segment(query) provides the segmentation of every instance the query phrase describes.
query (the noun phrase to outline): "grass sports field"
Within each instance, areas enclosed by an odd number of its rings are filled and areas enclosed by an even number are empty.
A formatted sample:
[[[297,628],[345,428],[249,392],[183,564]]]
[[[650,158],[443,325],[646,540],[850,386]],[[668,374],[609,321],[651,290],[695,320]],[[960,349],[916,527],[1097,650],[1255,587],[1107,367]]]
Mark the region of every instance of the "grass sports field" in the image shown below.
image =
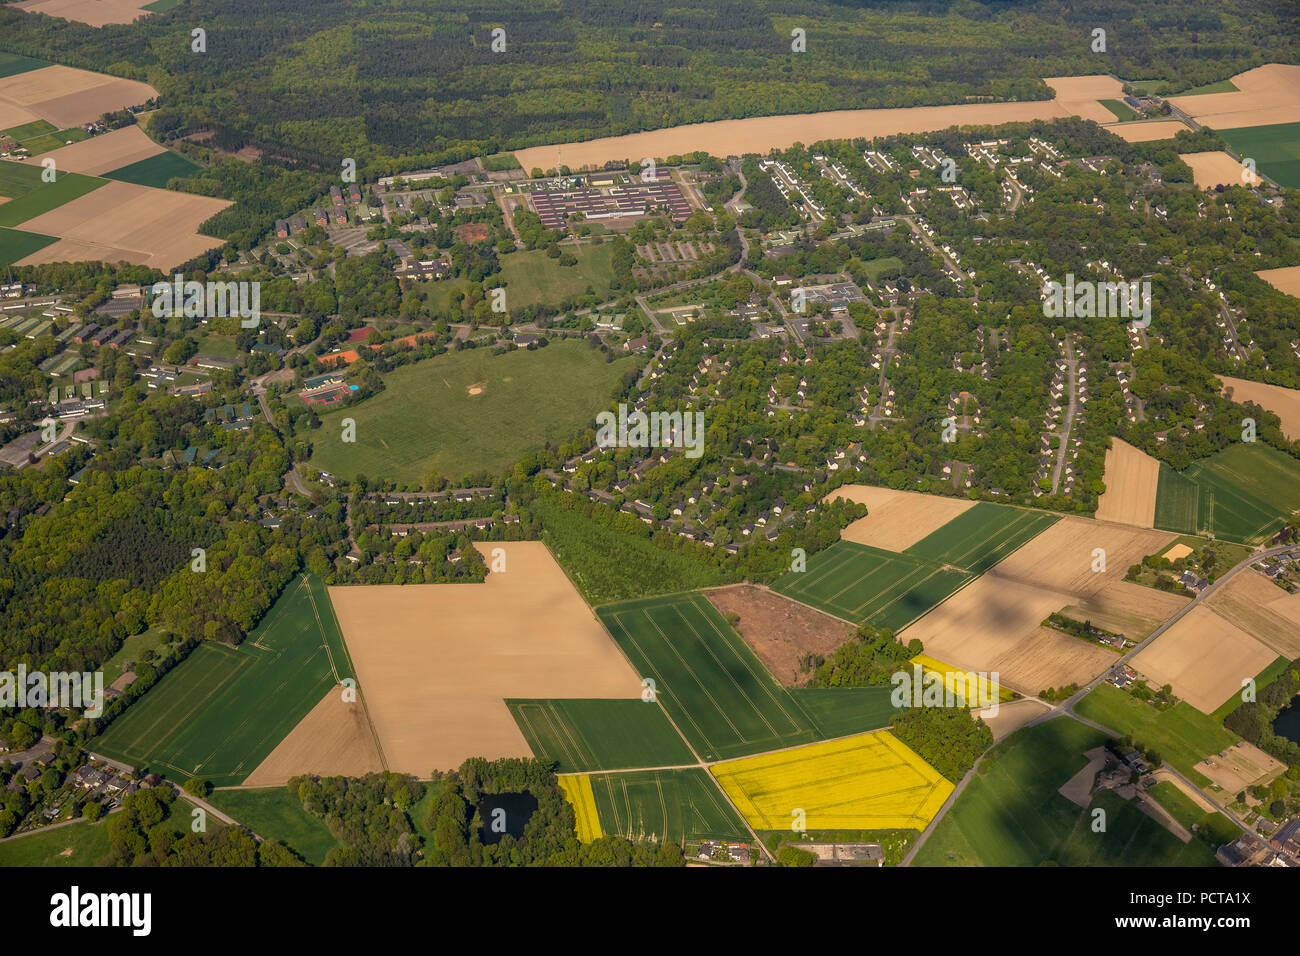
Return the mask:
[[[1238,128],[1218,131],[1220,135],[1239,156],[1254,159],[1258,170],[1285,187],[1300,188],[1300,123],[1286,123],[1273,125]]]
[[[176,152],[167,151],[103,174],[105,178],[113,179],[145,186],[165,188],[169,179],[190,177],[202,167]]]
[[[759,830],[789,829],[795,821],[794,812],[802,810],[806,825],[799,829],[833,830],[923,828],[932,820],[954,788],[952,784],[888,732],[879,732],[718,764],[709,768],[750,825]]]
[[[0,226],[12,227],[43,214],[91,192],[105,184],[105,180],[70,172],[58,173],[55,183],[46,183],[41,180],[43,168],[38,165],[27,166],[11,163],[0,163],[0,195],[10,197],[9,201],[0,205]]]
[[[507,705],[535,756],[557,763],[557,773],[664,766],[696,763],[691,753],[658,704],[637,699],[623,700],[599,699],[554,699],[550,700],[506,700]]]
[[[1208,755],[1219,753],[1237,742],[1239,738],[1216,721],[1182,701],[1164,712],[1107,683],[1103,683],[1079,702],[1076,709],[1079,714],[1123,734],[1130,735],[1145,748],[1150,748],[1200,787],[1210,783],[1194,766]]]
[[[639,674],[654,681],[658,701],[702,759],[712,760],[741,756],[813,741],[818,735],[812,719],[764,667],[745,642],[701,594],[690,594],[652,598],[601,607],[596,612]]]
[[[1281,528],[1291,513],[1300,507],[1300,463],[1268,446],[1257,442],[1235,444],[1179,473],[1163,463],[1160,467],[1155,518],[1155,528],[1245,543],[1254,543],[1264,540]]]
[[[583,295],[590,286],[599,297],[608,293],[611,268],[612,245],[603,243],[599,245],[583,244],[576,253],[578,263],[571,267],[561,267],[541,249],[512,253],[501,258],[501,275],[506,291],[506,305],[511,311],[543,303],[555,303]],[[574,254],[573,245],[564,245],[564,251]]]
[[[913,860],[917,866],[1158,865],[1214,865],[1213,850],[1197,839],[1186,845],[1142,812],[1136,804],[1109,792],[1097,796],[1089,808],[1081,808],[1056,791],[1089,762],[1085,752],[1104,743],[1105,734],[1064,716],[1014,733],[986,755],[974,777]],[[1106,810],[1106,831],[1091,830],[1093,807]]]
[[[558,777],[558,783],[567,800],[573,806],[575,813],[575,828],[578,839],[582,842],[588,843],[600,838],[602,833],[598,811],[589,774]]]
[[[310,464],[347,480],[359,474],[413,483],[434,469],[456,480],[467,473],[508,468],[531,448],[570,437],[584,427],[594,427],[596,413],[612,407],[610,398],[619,378],[636,360],[628,358],[606,363],[602,353],[579,341],[559,341],[536,351],[518,350],[497,356],[482,348],[450,353],[400,368],[385,377],[385,391],[361,403],[322,416],[322,427],[313,433],[314,453]],[[346,417],[356,421],[356,444],[342,443],[340,420]]]
[[[5,228],[0,228],[0,265],[11,264],[57,241],[57,237],[47,236]]]
[[[310,864],[321,865],[328,851],[339,844],[323,821],[306,812],[296,794],[283,787],[260,789],[230,789],[214,790],[206,800],[261,837],[282,842]]]
[[[974,577],[970,573],[940,565],[908,553],[897,553],[847,541],[840,541],[810,558],[805,572],[789,572],[773,584],[773,590],[843,619],[898,631],[935,606]]]
[[[1050,513],[981,502],[949,521],[940,528],[907,549],[904,553],[926,560],[963,569],[974,574],[982,574],[1000,561],[1056,522],[1061,517]]]
[[[741,819],[703,769],[685,769],[591,774],[589,779],[602,833],[631,839],[648,838],[678,842],[712,839],[750,842],[752,838]]]
[[[290,583],[256,628],[236,650],[214,642],[202,644],[111,725],[97,742],[96,750],[135,766],[148,766],[181,778],[195,776],[221,786],[237,784],[250,774],[340,678],[355,676],[324,586],[317,578],[302,576]]]

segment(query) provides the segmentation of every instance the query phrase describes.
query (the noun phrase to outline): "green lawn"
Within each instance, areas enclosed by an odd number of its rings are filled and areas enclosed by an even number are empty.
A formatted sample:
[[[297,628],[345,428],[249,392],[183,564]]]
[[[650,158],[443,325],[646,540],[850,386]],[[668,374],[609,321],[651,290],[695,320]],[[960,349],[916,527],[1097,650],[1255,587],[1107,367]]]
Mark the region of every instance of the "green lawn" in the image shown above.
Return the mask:
[[[31,122],[0,131],[0,136],[9,138],[20,144],[26,140],[56,132],[58,128],[44,119],[38,119]]]
[[[1127,121],[1139,118],[1140,114],[1121,101],[1113,99],[1104,99],[1099,102],[1108,109],[1119,121]]]
[[[107,817],[94,823],[84,821],[0,842],[0,867],[92,867],[109,865],[110,842],[106,825]]]
[[[147,766],[181,780],[194,775],[221,787],[241,783],[342,677],[355,676],[326,592],[320,580],[304,575],[291,582],[259,624],[236,650],[219,643],[204,643],[115,720],[97,743],[96,750],[136,766]]]
[[[1184,96],[1231,92],[1235,92],[1239,89],[1233,84],[1231,80],[1226,79],[1224,80],[1215,82],[1192,88],[1174,95],[1180,96]]]
[[[57,237],[48,236],[5,228],[0,228],[0,265],[8,265],[14,263],[51,244],[58,241]]]
[[[1159,473],[1155,522],[1156,528],[1194,535],[1208,535],[1234,542],[1250,544],[1265,540],[1280,528],[1293,511],[1300,509],[1300,462],[1262,443],[1236,443],[1210,457],[1199,461],[1180,474],[1162,462]]]
[[[852,542],[840,541],[811,557],[805,571],[786,573],[771,586],[775,591],[846,620],[898,631],[935,606],[971,579],[973,575],[909,553],[895,553]]]
[[[1282,124],[1216,131],[1242,158],[1253,158],[1259,171],[1285,186],[1300,189],[1300,123],[1286,123]]]
[[[606,835],[617,835],[633,841],[644,838],[678,842],[713,839],[747,842],[752,839],[743,821],[705,771],[700,769],[621,773],[598,773],[590,776],[602,832]]]
[[[226,335],[218,333],[208,333],[198,340],[197,353],[228,359],[239,359],[239,351],[233,335]]]
[[[105,686],[109,685],[124,673],[126,662],[141,662],[149,650],[161,650],[169,645],[170,640],[165,629],[159,625],[125,639],[121,647],[103,666]]]
[[[281,841],[310,864],[321,865],[330,849],[340,845],[322,820],[306,812],[296,794],[289,791],[287,787],[251,789],[229,789],[213,790],[207,801],[265,839]]]
[[[1120,735],[1130,735],[1145,748],[1151,749],[1199,786],[1209,785],[1208,779],[1194,769],[1194,765],[1208,755],[1217,753],[1237,742],[1239,738],[1219,723],[1182,701],[1163,712],[1108,683],[1103,683],[1078,703],[1076,709],[1079,714],[1113,730]]]
[[[598,245],[583,244],[576,252],[571,244],[562,245],[562,251],[578,256],[577,265],[570,267],[559,266],[558,260],[549,258],[543,250],[520,251],[501,257],[501,277],[506,290],[506,306],[511,311],[533,305],[544,303],[552,304],[584,294],[589,285],[599,297],[608,294],[612,270],[611,264],[612,244],[604,243]]]
[[[541,759],[556,762],[556,773],[663,766],[695,763],[695,759],[658,704],[641,700],[557,699],[553,700],[506,700],[507,706],[534,754]]]
[[[896,257],[885,257],[878,259],[862,262],[862,266],[871,278],[873,282],[878,281],[881,275],[887,271],[903,269],[903,261]]]
[[[165,152],[103,174],[107,178],[135,184],[160,188],[165,188],[171,178],[189,178],[202,168],[186,157],[171,151]]]
[[[1214,865],[1213,852],[1199,841],[1184,844],[1131,803],[1110,792],[1098,794],[1088,808],[1079,807],[1056,791],[1088,763],[1085,752],[1104,743],[1105,735],[1066,716],[1015,732],[986,755],[974,777],[913,860],[917,866],[988,866],[1099,865],[1103,866]],[[1094,809],[1105,810],[1105,832],[1093,832]]]
[[[620,376],[638,360],[626,357],[607,364],[602,353],[582,342],[567,340],[534,351],[516,350],[496,357],[487,349],[462,350],[405,366],[384,377],[386,390],[361,403],[322,415],[322,427],[313,434],[312,466],[349,480],[359,474],[410,483],[435,470],[454,479],[483,470],[501,472],[510,468],[524,453],[549,441],[564,441],[586,427],[595,428],[595,414],[613,407],[612,395]],[[356,421],[356,443],[342,443],[340,420],[345,417]],[[479,395],[468,394],[471,384],[483,389]]]
[[[813,720],[785,688],[779,684],[710,602],[698,593],[604,605],[596,612],[641,677],[654,679],[659,702],[701,758],[713,760],[742,756],[814,741],[819,737]]]
[[[15,226],[59,207],[104,185],[107,180],[69,172],[59,172],[54,183],[41,182],[42,167],[38,165],[25,166],[0,162],[0,194],[11,197],[9,201],[0,205],[0,226]]]

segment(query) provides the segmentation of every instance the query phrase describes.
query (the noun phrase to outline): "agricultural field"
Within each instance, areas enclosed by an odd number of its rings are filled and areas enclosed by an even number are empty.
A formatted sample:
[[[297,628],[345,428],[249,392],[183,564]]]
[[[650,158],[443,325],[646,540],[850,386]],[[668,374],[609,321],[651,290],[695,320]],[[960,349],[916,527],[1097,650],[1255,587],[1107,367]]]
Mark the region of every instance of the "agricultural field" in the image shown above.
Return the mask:
[[[1104,734],[1065,716],[1021,730],[1002,741],[985,756],[974,778],[936,828],[913,861],[918,866],[1155,865],[1214,865],[1213,852],[1198,840],[1185,845],[1132,803],[1109,792],[1092,799],[1089,809],[1078,806],[1057,791],[1089,762],[1084,753],[1104,743]],[[1091,831],[1091,806],[1107,810],[1107,829],[1103,834]]]
[[[704,595],[725,616],[736,615],[734,626],[771,672],[787,687],[795,687],[807,677],[800,667],[809,654],[828,656],[854,635],[854,629],[845,622],[759,586],[742,584],[707,590]]]
[[[1099,498],[1095,516],[1097,520],[1128,524],[1151,529],[1154,525],[1160,464],[1158,460],[1118,438],[1111,438],[1111,447],[1106,451],[1104,479],[1106,490]]]
[[[1289,660],[1300,657],[1300,628],[1295,620],[1283,612],[1295,603],[1295,597],[1276,585],[1264,575],[1252,569],[1246,569],[1233,576],[1206,601],[1207,606],[1226,621],[1242,630],[1277,654]]]
[[[360,776],[385,769],[374,730],[362,700],[345,700],[341,688],[333,687],[324,696],[242,783],[248,787],[284,786],[294,776],[308,773],[324,776]]]
[[[19,0],[13,4],[14,8],[35,14],[42,14],[85,23],[93,27],[131,23],[154,8],[156,4],[144,5],[141,0]]]
[[[694,764],[696,760],[659,705],[639,699],[608,700],[602,699],[570,699],[540,700],[510,699],[506,703],[535,757],[556,763],[556,773]]]
[[[1120,122],[1133,120],[1139,118],[1140,114],[1130,108],[1120,100],[1112,99],[1104,99],[1099,102],[1108,109]]]
[[[289,584],[261,621],[236,650],[218,643],[204,643],[113,723],[95,745],[100,752],[138,767],[147,766],[184,778],[198,777],[219,786],[241,783],[341,678],[355,676],[323,585],[317,579],[304,575]]]
[[[305,811],[296,793],[283,786],[260,789],[216,789],[205,799],[262,838],[281,841],[309,864],[320,865],[330,849],[340,845],[323,821]]]
[[[184,156],[169,150],[104,173],[105,178],[157,188],[165,188],[169,180],[176,178],[187,178],[194,175],[201,167]]]
[[[602,834],[634,840],[642,838],[679,842],[709,839],[749,842],[752,838],[744,823],[703,769],[689,769],[590,774],[589,778]]]
[[[1255,543],[1264,540],[1281,528],[1291,513],[1300,508],[1300,463],[1265,445],[1257,442],[1235,444],[1180,473],[1161,464],[1155,518],[1155,527],[1186,534],[1209,536],[1240,543]]]
[[[822,738],[833,738],[863,733],[888,727],[896,710],[891,702],[892,687],[856,687],[852,688],[797,688],[790,691],[791,697],[809,715]]]
[[[1179,158],[1191,168],[1195,185],[1199,189],[1210,189],[1220,185],[1227,187],[1235,185],[1257,185],[1259,181],[1244,165],[1227,152],[1218,150],[1193,153],[1180,153]]]
[[[612,245],[604,243],[599,245],[583,244],[576,249],[567,243],[562,249],[577,256],[577,265],[563,268],[542,249],[511,253],[501,258],[501,278],[506,290],[507,308],[514,310],[544,303],[552,304],[583,295],[589,287],[599,296],[605,296],[609,290],[609,281],[613,273],[611,265]]]
[[[954,786],[890,733],[882,731],[713,765],[710,770],[753,829],[766,830],[790,829],[796,808],[806,813],[806,829],[835,830],[925,828],[952,792]]]
[[[658,700],[700,758],[711,760],[740,756],[816,740],[816,726],[785,688],[776,681],[716,609],[700,594],[688,594],[670,597],[645,599],[597,608],[598,615],[641,677],[654,679]]]
[[[598,810],[592,788],[590,775],[585,774],[558,777],[558,784],[566,799],[574,807],[575,817],[575,831],[580,842],[588,843],[600,838],[602,834]]]
[[[902,552],[976,505],[973,501],[859,485],[843,486],[826,496],[826,500],[841,498],[867,505],[868,514],[848,525],[840,534],[843,540],[891,551]]]
[[[967,682],[968,671],[943,662],[924,654],[919,654],[910,659],[909,663],[922,667],[922,673],[935,673],[943,676],[945,699],[950,693],[960,706],[985,706],[985,701],[992,702],[995,695],[998,702],[1008,702],[1014,699],[1014,692],[993,682],[991,677],[978,676],[974,691],[975,701],[968,704],[965,698],[971,687]]]
[[[1253,158],[1259,171],[1281,185],[1292,188],[1300,188],[1300,121],[1217,131],[1231,148],[1243,157]]]
[[[105,177],[111,171],[165,152],[162,147],[146,135],[139,125],[132,125],[98,135],[56,150],[47,157],[55,162],[58,169]]]
[[[930,610],[973,578],[972,574],[952,568],[945,568],[910,553],[896,553],[846,541],[840,541],[810,558],[805,572],[789,572],[774,583],[772,590],[848,621],[899,630]]]
[[[983,573],[1059,520],[1059,516],[1049,513],[980,502],[907,549],[904,553],[920,559],[960,568],[973,574]]]
[[[20,166],[16,164],[0,163],[0,194],[9,197],[9,201],[0,205],[0,226],[13,227],[38,217],[106,185],[104,180],[70,172],[58,172],[54,182],[46,183],[41,180],[43,168],[39,166]]]
[[[1239,129],[1300,122],[1300,65],[1269,63],[1236,75],[1226,82],[1232,86],[1232,90],[1214,90],[1204,89],[1171,98],[1170,102],[1204,126],[1209,126],[1228,139],[1224,133]]]
[[[1139,143],[1173,139],[1178,132],[1190,129],[1183,122],[1175,120],[1156,120],[1128,123],[1123,123],[1105,127],[1108,131],[1131,143]]]
[[[619,378],[636,360],[626,357],[607,364],[602,353],[579,341],[558,341],[543,349],[513,351],[496,357],[484,348],[448,353],[398,369],[385,377],[385,391],[363,402],[322,415],[322,427],[314,433],[311,465],[347,480],[361,474],[407,483],[417,482],[432,470],[453,477],[482,470],[501,471],[515,463],[526,451],[549,440],[560,441],[594,424],[596,413],[607,408]],[[339,421],[346,416],[356,421],[356,444],[343,444]]]
[[[0,52],[0,78],[5,78],[26,72],[50,66],[51,64],[47,61],[8,52]]]
[[[57,237],[46,236],[0,227],[0,265],[11,264],[32,254],[49,245],[58,241]]]
[[[1300,266],[1291,266],[1274,269],[1258,270],[1255,274],[1278,290],[1300,299]],[[1300,240],[1292,238],[1293,242],[1300,243]],[[1284,421],[1284,430],[1286,426]]]
[[[1208,784],[1208,780],[1195,769],[1195,765],[1207,755],[1217,753],[1237,742],[1238,737],[1216,721],[1181,701],[1164,712],[1107,683],[1102,683],[1078,703],[1076,710],[1080,715],[1109,728],[1121,735],[1129,735],[1146,747],[1155,751],[1172,766],[1201,786]]]
[[[1230,390],[1232,399],[1239,403],[1252,402],[1278,415],[1281,421],[1281,430],[1287,439],[1293,441],[1300,440],[1300,390],[1220,375],[1226,395]]]

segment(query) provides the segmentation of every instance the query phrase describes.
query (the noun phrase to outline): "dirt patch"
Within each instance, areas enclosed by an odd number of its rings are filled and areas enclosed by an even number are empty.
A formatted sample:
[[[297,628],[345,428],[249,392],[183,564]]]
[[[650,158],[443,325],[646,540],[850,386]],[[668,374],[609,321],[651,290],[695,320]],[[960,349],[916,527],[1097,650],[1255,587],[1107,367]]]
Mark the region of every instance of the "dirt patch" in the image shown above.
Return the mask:
[[[1106,126],[1105,128],[1130,143],[1140,143],[1168,139],[1172,139],[1179,131],[1189,131],[1189,127],[1180,121],[1161,120],[1148,122],[1132,122]]]
[[[1176,544],[1163,553],[1162,557],[1170,561],[1176,561],[1193,553],[1193,549],[1189,546],[1184,544]]]
[[[139,126],[129,126],[51,151],[41,158],[54,159],[57,169],[93,175],[100,175],[164,152],[164,148],[150,139]]]
[[[1085,753],[1088,758],[1088,763],[1059,788],[1058,792],[1077,805],[1085,808],[1090,805],[1093,784],[1097,775],[1104,767],[1106,762],[1105,749],[1099,746]]]
[[[294,776],[311,773],[326,776],[360,776],[384,769],[375,739],[361,702],[344,703],[342,687],[331,690],[243,782],[241,786],[258,787],[283,785]]]
[[[1281,268],[1257,271],[1256,275],[1280,291],[1293,297],[1300,298],[1300,265]]]
[[[868,503],[869,515],[852,523],[842,531],[841,537],[845,540],[892,551],[901,552],[973,506],[973,501],[902,491],[897,491],[890,498],[878,501],[874,506]],[[849,489],[864,489],[869,486],[846,486],[831,494],[857,501],[858,497],[843,493]],[[860,497],[879,497],[868,492]]]
[[[1233,77],[1232,82],[1238,91],[1174,97],[1169,101],[1201,124],[1220,130],[1265,125],[1300,122],[1300,65],[1266,64]]]
[[[467,393],[470,395],[478,395],[482,394],[487,384],[486,380],[472,384],[467,387]]]
[[[1268,783],[1285,769],[1285,765],[1248,742],[1240,741],[1220,754],[1212,755],[1193,767],[1229,793],[1234,795],[1250,786]]]
[[[704,592],[705,596],[725,616],[732,613],[739,615],[738,631],[767,667],[783,685],[793,687],[801,683],[800,661],[808,654],[828,655],[854,635],[854,629],[844,622],[763,588],[750,585],[736,585]]]
[[[999,704],[996,715],[990,715],[991,707],[975,711],[975,716],[982,718],[993,734],[995,743],[1008,736],[1030,721],[1046,713],[1049,709],[1047,705],[1033,699],[1023,699]]]
[[[531,757],[530,749],[504,703],[505,698],[640,698],[641,681],[544,545],[538,542],[489,543],[476,545],[491,565],[493,551],[500,547],[506,556],[506,572],[490,574],[484,584],[457,584],[331,587],[329,592],[390,770],[426,777],[435,769],[453,769],[469,757]]]
[[[1256,382],[1220,375],[1219,377],[1224,385],[1224,395],[1238,402],[1250,401],[1278,415],[1281,420],[1281,426],[1284,436],[1291,441],[1300,440],[1300,390]]]
[[[1132,659],[1132,666],[1154,686],[1171,685],[1175,694],[1205,714],[1210,714],[1241,688],[1243,679],[1254,677],[1276,658],[1276,653],[1246,632],[1207,607],[1196,607]]]
[[[131,23],[139,17],[150,15],[151,11],[141,9],[147,0],[20,0],[11,7],[31,13],[37,13],[84,23],[94,27]]]
[[[561,154],[564,164],[576,170],[634,156],[666,156],[702,150],[721,156],[751,152],[764,154],[773,149],[786,149],[798,142],[864,137],[868,139],[906,133],[932,132],[956,125],[991,125],[1075,116],[1101,123],[1114,122],[1114,115],[1096,100],[1123,96],[1120,83],[1108,76],[1046,78],[1045,82],[1056,92],[1056,99],[1041,101],[834,111],[709,122],[559,145],[538,146],[513,153],[524,169],[555,167]]]
[[[1262,574],[1252,569],[1247,569],[1235,575],[1206,601],[1207,605],[1228,621],[1245,631],[1281,656],[1290,660],[1300,656],[1300,630],[1293,619],[1274,610],[1274,605],[1293,597]]]
[[[1117,438],[1113,438],[1111,446],[1106,452],[1104,479],[1106,490],[1099,498],[1095,519],[1133,525],[1144,528],[1153,528],[1154,521],[1159,470],[1159,461],[1137,448]]]
[[[1220,185],[1257,185],[1260,181],[1256,175],[1248,172],[1244,166],[1224,151],[1210,151],[1178,155],[1193,171],[1195,185],[1201,189],[1208,189]]]

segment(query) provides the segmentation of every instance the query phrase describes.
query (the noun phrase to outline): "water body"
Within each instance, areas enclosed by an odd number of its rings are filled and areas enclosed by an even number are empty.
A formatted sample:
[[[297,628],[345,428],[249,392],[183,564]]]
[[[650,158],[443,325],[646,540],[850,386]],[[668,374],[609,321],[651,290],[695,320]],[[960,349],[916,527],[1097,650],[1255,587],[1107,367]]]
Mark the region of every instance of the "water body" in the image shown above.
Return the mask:
[[[1278,714],[1273,723],[1272,728],[1275,734],[1285,737],[1300,745],[1300,697],[1296,697],[1287,708]]]
[[[484,845],[499,843],[504,834],[508,833],[517,839],[522,837],[526,824],[538,807],[538,801],[533,794],[526,792],[519,793],[491,794],[483,796],[477,808],[483,822],[479,832]]]

